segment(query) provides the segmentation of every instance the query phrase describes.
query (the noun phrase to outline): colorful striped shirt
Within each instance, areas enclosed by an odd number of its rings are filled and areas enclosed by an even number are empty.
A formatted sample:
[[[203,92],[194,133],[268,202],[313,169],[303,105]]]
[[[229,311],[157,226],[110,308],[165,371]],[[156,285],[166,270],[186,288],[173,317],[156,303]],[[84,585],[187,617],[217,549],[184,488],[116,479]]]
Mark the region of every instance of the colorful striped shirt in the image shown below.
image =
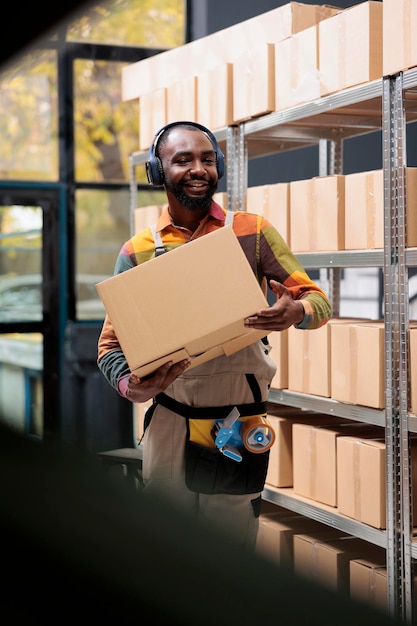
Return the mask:
[[[308,275],[296,257],[291,251],[280,234],[263,216],[236,210],[233,215],[233,230],[265,294],[267,294],[267,283],[272,279],[282,283],[291,293],[294,299],[298,300],[302,299],[305,312],[304,318],[296,327],[302,329],[313,329],[318,328],[327,322],[331,314],[331,305],[325,293]],[[160,235],[166,252],[224,226],[227,211],[213,201],[209,211],[194,233],[173,223],[168,208],[165,208],[156,225],[156,230]],[[128,366],[108,316],[106,316],[98,344],[98,366],[112,386],[124,395],[118,383],[129,374]],[[147,261],[155,256],[155,240],[150,226],[136,234],[122,246],[115,265],[115,275]]]

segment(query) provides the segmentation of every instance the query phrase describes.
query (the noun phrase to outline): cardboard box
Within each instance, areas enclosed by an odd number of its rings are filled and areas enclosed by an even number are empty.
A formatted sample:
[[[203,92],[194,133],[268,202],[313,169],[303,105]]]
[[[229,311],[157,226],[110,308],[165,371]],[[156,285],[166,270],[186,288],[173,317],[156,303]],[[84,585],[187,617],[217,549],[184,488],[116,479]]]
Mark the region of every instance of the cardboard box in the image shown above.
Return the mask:
[[[152,142],[156,132],[167,123],[167,96],[165,88],[160,88],[150,93],[146,93],[141,96],[139,100],[139,150],[148,150]]]
[[[329,533],[317,535],[304,534],[294,535],[293,543],[294,555],[294,572],[308,577],[318,583],[348,596],[350,592],[350,561],[375,553],[375,546],[363,540],[344,534],[334,530],[333,535]]]
[[[384,245],[384,190],[383,169],[373,171],[354,173],[345,176],[345,250],[368,249],[382,249]]]
[[[340,10],[334,7],[319,4],[313,5],[296,2],[289,2],[284,5],[238,23],[209,35],[126,66],[122,71],[122,99],[126,101],[135,99],[146,93],[167,85],[190,75],[196,75],[223,63],[233,62],[239,55],[257,45],[264,43],[274,43],[282,40],[317,23]]]
[[[137,233],[144,229],[149,227],[155,223],[156,223],[162,212],[164,208],[160,205],[151,205],[143,207],[139,207],[134,210],[134,232]]]
[[[349,322],[363,322],[355,318],[342,318],[331,318],[326,325],[314,330],[305,331],[292,327],[288,329],[288,389],[302,393],[330,397],[331,389],[331,325],[345,325]]]
[[[417,247],[417,167],[406,167],[406,219],[407,223],[406,236],[406,245],[409,247]]]
[[[417,322],[410,322],[409,335],[409,367],[410,377],[409,400],[409,409],[412,414],[417,414]]]
[[[353,173],[345,176],[345,249],[382,249],[384,245],[384,187],[383,170],[374,170],[372,171]],[[406,218],[407,222],[406,237],[406,246],[411,247],[417,246],[417,168],[407,167],[406,172]]]
[[[267,189],[268,185],[260,185],[248,187],[246,191],[245,208],[247,212],[256,214],[264,216],[267,210],[268,194]]]
[[[385,441],[380,439],[376,440],[370,440],[359,437],[343,437],[338,442],[338,489],[339,493],[338,504],[338,512],[353,518],[377,528],[384,529],[386,525],[386,478]]]
[[[322,96],[339,91],[352,86],[368,82],[382,77],[382,2],[370,1],[353,6],[319,23],[319,62]]]
[[[291,571],[294,567],[293,544],[294,535],[302,533],[319,533],[328,530],[325,525],[300,515],[287,511],[286,515],[282,513],[276,514],[272,513],[268,514],[261,514],[259,518],[259,527],[256,546],[258,552],[278,565],[288,567]]]
[[[223,208],[227,209],[228,207],[228,193],[226,192],[218,192],[214,194],[213,199],[213,200]]]
[[[323,424],[293,423],[293,483],[294,493],[333,507],[338,506],[338,486],[337,445],[338,439],[351,435],[364,436],[383,436],[383,429],[356,422],[336,423],[332,424],[328,422]]]
[[[275,44],[275,110],[278,111],[320,98],[320,81],[318,47],[318,26],[313,26]]]
[[[238,56],[233,63],[233,122],[238,123],[274,111],[275,105],[275,81],[274,58],[274,45],[267,43],[255,45]]]
[[[197,121],[200,123],[213,130],[229,126],[233,123],[233,65],[230,63],[223,63],[213,68],[197,74]]]
[[[280,234],[286,243],[289,244],[290,240],[290,188],[289,183],[274,183],[266,186],[266,199],[264,215]]]
[[[386,448],[384,439],[370,439],[362,437],[348,436],[337,439],[337,446],[338,512],[352,518],[379,529],[386,529]],[[417,489],[417,440],[411,436],[409,446],[412,472],[413,500],[413,519],[417,520],[417,505],[416,501]]]
[[[356,559],[350,561],[350,595],[352,599],[359,601],[384,611],[388,610],[387,574],[385,553],[385,549],[380,548],[380,555],[376,554],[374,558]]]
[[[271,350],[269,355],[276,365],[277,367],[276,372],[271,382],[271,388],[276,389],[286,389],[288,386],[288,328],[287,330],[276,332],[271,332],[268,336],[268,340],[271,347]]]
[[[276,228],[286,243],[289,243],[290,237],[289,233],[290,217],[290,208],[289,183],[277,183],[271,184],[248,187],[246,194],[246,200],[245,207],[248,212],[255,213],[263,216]]]
[[[350,322],[330,325],[331,341],[330,357],[331,371],[331,396],[334,400],[381,409],[385,407],[384,344],[384,325],[382,321],[367,321],[361,322]]]
[[[306,331],[290,327],[288,331],[288,390],[326,397],[330,397],[330,330],[329,323],[319,328]]]
[[[295,252],[333,251],[344,249],[345,197],[344,188],[345,179],[342,174],[332,176],[321,176],[310,179],[290,182],[290,248]]]
[[[312,426],[321,424],[334,425],[344,423],[343,419],[315,412],[295,409],[291,410],[279,408],[272,414],[270,409],[268,413],[268,420],[276,435],[275,440],[270,450],[269,462],[266,479],[266,483],[278,488],[285,488],[293,486],[293,426],[296,424],[304,424]]]
[[[392,75],[404,70],[417,66],[417,39],[415,35],[415,30],[417,22],[417,0],[383,0],[383,76]]]
[[[262,338],[266,332],[245,328],[244,319],[267,305],[266,299],[249,265],[232,227],[228,226],[215,231],[97,284],[97,290],[110,318],[131,371],[141,377],[150,373],[167,361],[177,362],[186,358],[191,358],[191,368],[221,355],[229,355]]]
[[[184,120],[197,121],[197,77],[193,75],[182,79],[168,85],[166,89],[166,107],[167,123],[171,123],[180,120]]]

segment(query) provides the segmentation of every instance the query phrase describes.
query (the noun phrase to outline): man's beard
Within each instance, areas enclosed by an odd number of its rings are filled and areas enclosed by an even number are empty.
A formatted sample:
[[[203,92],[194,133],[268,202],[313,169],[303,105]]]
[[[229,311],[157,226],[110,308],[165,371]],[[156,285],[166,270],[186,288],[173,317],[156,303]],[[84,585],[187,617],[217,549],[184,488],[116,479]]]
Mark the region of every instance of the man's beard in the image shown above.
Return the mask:
[[[183,184],[179,183],[174,183],[166,176],[164,183],[166,190],[172,193],[175,197],[186,209],[193,210],[207,210],[210,208],[213,196],[217,189],[217,183],[210,182],[209,188],[204,196],[197,198],[189,196],[184,190]]]

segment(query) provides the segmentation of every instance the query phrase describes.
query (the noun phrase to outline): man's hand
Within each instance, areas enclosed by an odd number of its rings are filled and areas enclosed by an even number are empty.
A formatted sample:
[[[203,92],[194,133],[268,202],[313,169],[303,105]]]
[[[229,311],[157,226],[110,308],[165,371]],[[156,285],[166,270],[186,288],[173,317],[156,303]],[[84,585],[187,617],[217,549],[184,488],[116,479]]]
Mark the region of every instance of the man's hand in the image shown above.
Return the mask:
[[[163,392],[167,387],[175,381],[175,379],[183,373],[190,363],[189,358],[175,363],[171,361],[166,363],[147,376],[140,378],[134,374],[130,374],[126,393],[126,397],[131,401],[135,403],[140,403],[145,402],[159,393]]]
[[[301,301],[293,299],[289,290],[281,283],[271,279],[270,285],[271,290],[277,295],[276,303],[271,307],[259,310],[256,314],[245,319],[245,326],[261,330],[276,331],[282,331],[297,323],[301,322],[304,316],[304,308]]]

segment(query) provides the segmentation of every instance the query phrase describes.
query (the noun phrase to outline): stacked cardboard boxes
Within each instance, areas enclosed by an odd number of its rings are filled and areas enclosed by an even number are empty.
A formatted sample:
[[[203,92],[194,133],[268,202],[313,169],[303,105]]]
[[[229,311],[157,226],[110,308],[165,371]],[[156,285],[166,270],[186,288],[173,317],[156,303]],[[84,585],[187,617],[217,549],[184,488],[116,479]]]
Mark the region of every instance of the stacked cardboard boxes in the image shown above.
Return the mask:
[[[147,149],[156,130],[165,124],[180,119],[188,119],[202,123],[214,130],[225,126],[268,113],[275,110],[275,87],[276,83],[275,60],[275,45],[302,31],[316,26],[320,21],[338,13],[340,9],[327,5],[313,5],[296,2],[289,2],[282,6],[197,40],[130,65],[123,69],[122,80],[123,100],[139,99],[140,118],[146,117],[140,125],[139,145],[141,150]]]
[[[331,529],[326,533],[318,534],[298,534],[294,536],[293,544],[294,556],[294,572],[313,580],[345,595],[350,595],[350,561],[368,556],[374,559],[381,559],[381,549],[362,540]]]

